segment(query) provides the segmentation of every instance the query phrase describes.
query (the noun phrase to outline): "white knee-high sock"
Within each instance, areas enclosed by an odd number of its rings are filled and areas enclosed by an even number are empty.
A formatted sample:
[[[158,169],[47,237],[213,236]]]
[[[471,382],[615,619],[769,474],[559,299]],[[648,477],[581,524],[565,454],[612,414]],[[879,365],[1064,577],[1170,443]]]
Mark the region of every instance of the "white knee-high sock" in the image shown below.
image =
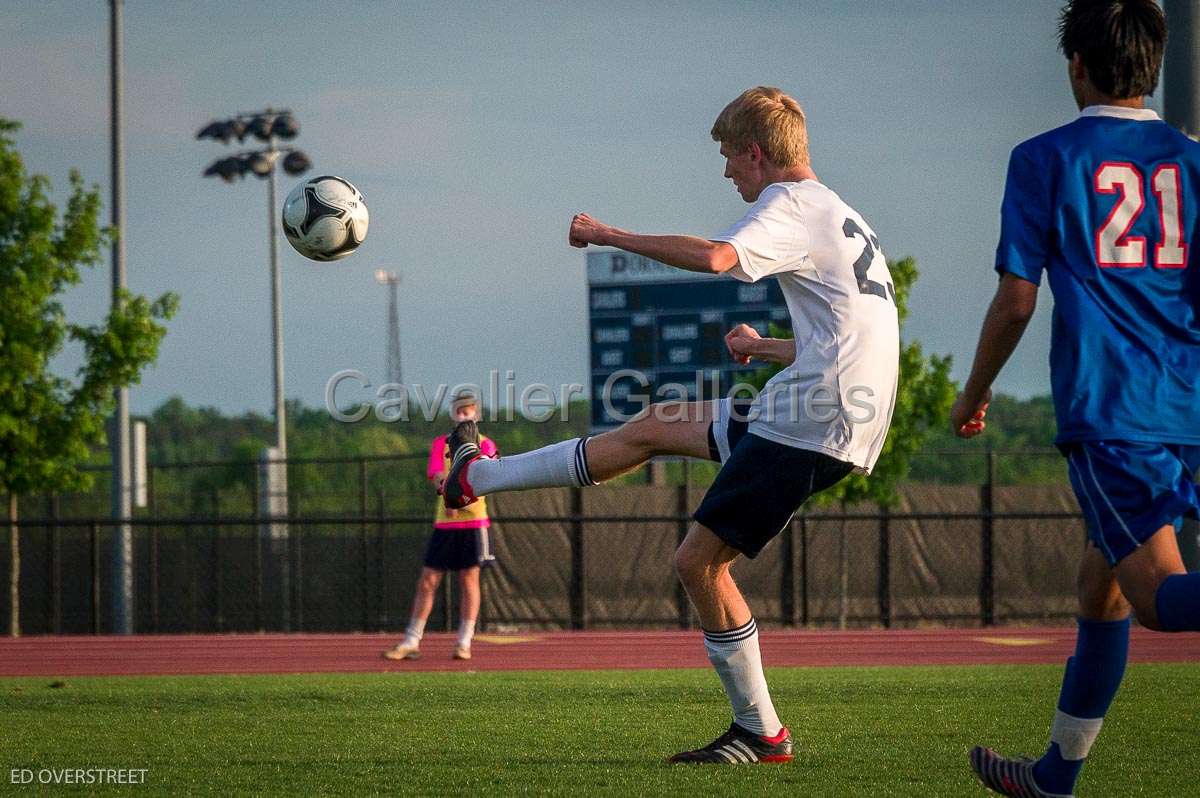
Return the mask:
[[[476,497],[502,491],[564,486],[579,487],[597,484],[591,478],[588,472],[585,451],[586,438],[577,438],[549,445],[529,452],[497,458],[480,458],[470,464],[466,477]]]
[[[403,643],[403,645],[415,647],[418,646],[423,635],[423,631],[427,620],[415,617],[412,617],[407,627]]]
[[[710,661],[718,673],[731,704],[735,720],[740,726],[752,732],[770,737],[777,735],[783,728],[771,701],[761,662],[758,633],[755,621],[751,618],[746,624],[735,629],[716,632],[704,630],[705,647]]]
[[[476,620],[473,619],[469,620],[460,620],[456,646],[470,648],[475,630]]]

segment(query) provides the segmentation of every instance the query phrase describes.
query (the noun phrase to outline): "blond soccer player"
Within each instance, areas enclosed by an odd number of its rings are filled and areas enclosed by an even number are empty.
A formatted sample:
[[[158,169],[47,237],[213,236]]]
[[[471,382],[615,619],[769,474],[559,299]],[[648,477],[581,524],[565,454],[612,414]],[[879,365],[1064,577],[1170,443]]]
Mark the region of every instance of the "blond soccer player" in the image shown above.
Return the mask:
[[[742,364],[756,358],[785,365],[753,402],[713,401],[653,405],[617,429],[592,437],[565,441],[519,455],[495,459],[480,450],[474,423],[461,423],[449,438],[452,463],[443,494],[448,507],[464,507],[490,493],[550,486],[594,485],[637,467],[656,455],[679,455],[720,461],[721,470],[694,515],[694,522],[675,556],[675,568],[700,618],[705,648],[729,699],[734,719],[727,730],[706,746],[673,755],[673,762],[728,764],[791,761],[793,738],[776,713],[764,676],[755,621],[729,570],[740,557],[755,558],[810,496],[828,488],[853,471],[870,472],[885,441],[895,400],[899,343],[894,291],[878,238],[862,216],[819,180],[810,162],[805,116],[798,102],[775,87],[755,87],[722,109],[711,131],[725,165],[724,174],[751,208],[728,229],[707,238],[684,235],[643,235],[612,227],[582,213],[572,219],[568,240],[572,246],[609,245],[688,271],[725,275],[744,282],[777,279],[789,309],[795,340],[766,339],[744,324],[729,331],[725,340],[730,356]]]

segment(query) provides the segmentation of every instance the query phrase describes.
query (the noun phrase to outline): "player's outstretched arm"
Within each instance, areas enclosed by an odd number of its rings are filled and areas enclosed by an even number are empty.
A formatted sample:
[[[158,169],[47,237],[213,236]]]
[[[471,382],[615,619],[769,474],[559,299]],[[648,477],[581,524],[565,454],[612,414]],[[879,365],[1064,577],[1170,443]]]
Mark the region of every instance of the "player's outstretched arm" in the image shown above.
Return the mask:
[[[602,223],[581,212],[572,219],[569,235],[570,246],[583,248],[591,244],[616,247],[685,270],[704,273],[722,273],[736,266],[738,262],[736,251],[729,243],[710,241],[699,237],[682,235],[644,235],[628,232]]]
[[[951,410],[951,426],[956,435],[966,438],[974,437],[984,430],[984,416],[991,397],[991,385],[1015,349],[1035,309],[1038,288],[1036,284],[1010,274],[1004,274],[985,317],[970,376]]]

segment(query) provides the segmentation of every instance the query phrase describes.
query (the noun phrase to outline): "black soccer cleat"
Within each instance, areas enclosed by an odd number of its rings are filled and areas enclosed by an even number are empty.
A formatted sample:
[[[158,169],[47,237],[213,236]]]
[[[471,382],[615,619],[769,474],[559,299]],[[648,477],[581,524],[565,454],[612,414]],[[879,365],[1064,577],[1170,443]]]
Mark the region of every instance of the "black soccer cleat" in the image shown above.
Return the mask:
[[[745,729],[734,722],[726,732],[705,747],[676,754],[669,759],[670,763],[718,764],[786,763],[793,760],[793,742],[789,730],[784,726],[774,738],[758,735]]]
[[[450,469],[442,488],[443,502],[448,509],[459,509],[467,506],[477,500],[467,478],[467,469],[470,463],[483,456],[479,447],[480,438],[476,421],[467,420],[459,423],[447,438],[446,442],[451,460]]]
[[[1033,773],[1035,762],[1027,758],[1013,759],[1003,757],[988,748],[977,746],[970,751],[970,765],[984,786],[1001,795],[1016,798],[1073,798],[1073,796],[1046,792],[1037,785]]]

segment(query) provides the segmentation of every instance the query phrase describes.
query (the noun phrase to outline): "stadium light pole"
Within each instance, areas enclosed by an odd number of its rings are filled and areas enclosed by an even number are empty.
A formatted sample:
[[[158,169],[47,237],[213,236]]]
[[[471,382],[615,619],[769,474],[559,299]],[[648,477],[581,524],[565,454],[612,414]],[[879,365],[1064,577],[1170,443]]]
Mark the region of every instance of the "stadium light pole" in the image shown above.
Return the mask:
[[[279,459],[286,460],[287,456],[285,402],[283,385],[284,381],[281,292],[281,271],[278,247],[278,230],[276,206],[277,182],[274,161],[278,156],[273,135],[269,139],[268,157],[270,161],[268,183],[268,212],[271,271],[273,373],[273,385],[276,425],[276,447]]]
[[[113,581],[112,630],[114,634],[131,634],[133,630],[133,581],[132,530],[128,520],[132,513],[130,446],[129,393],[128,387],[117,387],[115,391],[115,409],[110,436],[111,488],[111,512],[115,525],[112,546]],[[111,253],[112,285],[112,306],[115,311],[121,307],[126,286],[124,212],[123,85],[122,59],[122,12],[123,0],[110,0],[110,37],[111,209],[112,226],[115,231]]]
[[[1200,139],[1200,40],[1196,28],[1200,21],[1200,0],[1165,0],[1163,5],[1170,31],[1164,60],[1163,81],[1164,119],[1193,139]],[[1177,540],[1184,565],[1190,571],[1200,570],[1200,522],[1186,518],[1177,535]]]
[[[309,158],[302,151],[289,147],[279,147],[278,139],[292,140],[299,134],[299,125],[290,111],[268,108],[259,112],[240,114],[228,119],[212,121],[197,133],[196,139],[209,138],[229,145],[235,137],[240,144],[248,134],[266,144],[265,148],[244,151],[214,161],[203,172],[203,176],[216,176],[230,184],[249,173],[268,182],[268,219],[274,410],[276,438],[275,446],[264,451],[262,461],[266,478],[259,483],[264,489],[256,499],[264,514],[274,519],[288,515],[286,416],[284,394],[284,373],[281,272],[278,244],[278,218],[276,173],[280,155],[286,153],[282,161],[283,170],[293,176],[303,174],[312,166]],[[291,631],[290,566],[288,532],[287,524],[272,520],[259,531],[267,538],[272,558],[277,563],[280,609],[283,631]]]
[[[228,144],[235,138],[241,143],[248,134],[266,143],[266,148],[241,152],[215,161],[204,170],[204,176],[216,176],[228,182],[233,182],[250,172],[268,182],[268,226],[270,271],[274,414],[276,430],[276,459],[287,459],[282,315],[281,273],[278,245],[278,223],[276,163],[284,152],[283,169],[290,175],[301,175],[311,167],[311,162],[304,153],[294,148],[278,146],[278,139],[291,140],[299,133],[299,125],[290,111],[268,108],[262,111],[238,115],[230,119],[212,121],[197,133],[197,139],[209,138]]]
[[[1200,134],[1200,99],[1197,95],[1198,83],[1197,70],[1200,66],[1200,53],[1197,49],[1196,25],[1200,18],[1200,0],[1165,0],[1164,7],[1170,30],[1164,61],[1163,78],[1164,115],[1167,122],[1194,139]]]
[[[387,353],[385,378],[388,383],[400,384],[402,380],[401,358],[398,313],[398,287],[401,278],[395,273],[379,268],[375,273],[376,282],[387,287],[389,294],[389,298],[387,322]]]

